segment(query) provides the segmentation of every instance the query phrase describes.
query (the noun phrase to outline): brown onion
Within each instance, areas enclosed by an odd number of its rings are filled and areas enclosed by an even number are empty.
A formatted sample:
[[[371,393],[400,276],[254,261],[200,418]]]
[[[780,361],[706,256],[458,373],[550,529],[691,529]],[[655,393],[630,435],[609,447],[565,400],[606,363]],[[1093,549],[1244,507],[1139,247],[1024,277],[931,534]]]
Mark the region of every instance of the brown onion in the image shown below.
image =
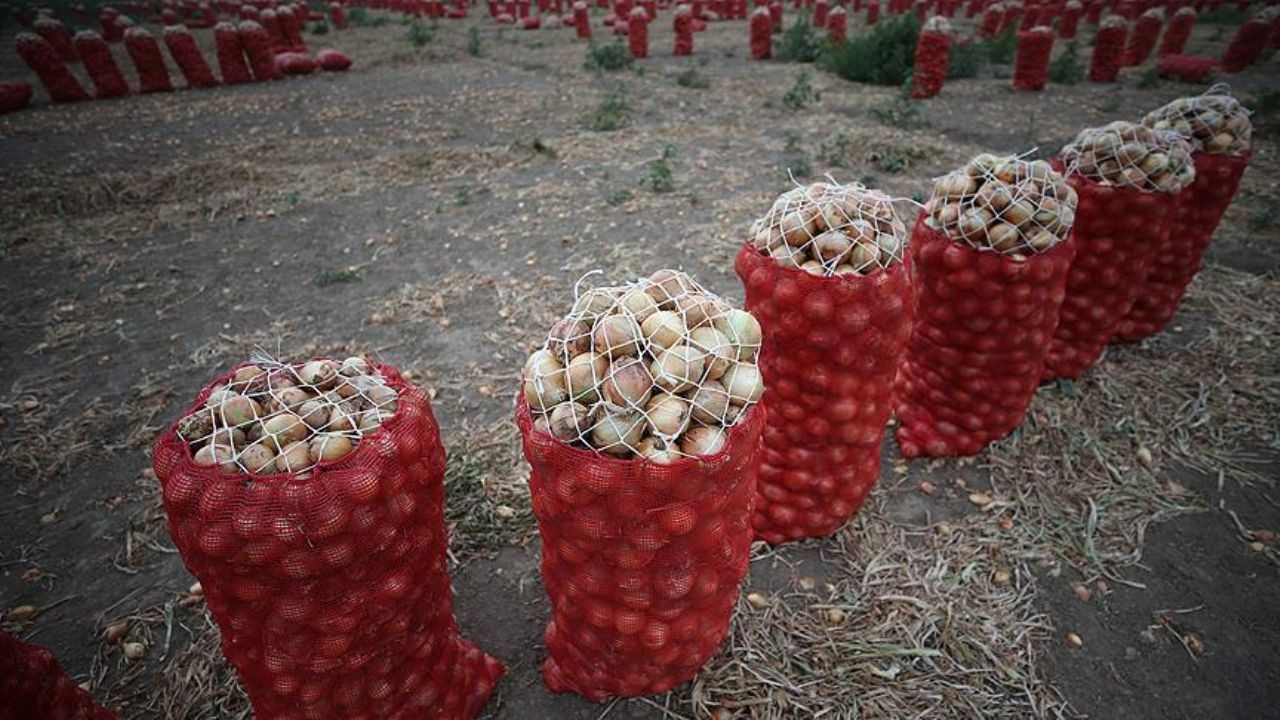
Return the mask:
[[[713,427],[696,427],[687,431],[680,440],[679,446],[682,453],[692,456],[710,456],[719,453],[724,447],[727,441],[727,436],[722,429]]]
[[[654,381],[642,362],[634,358],[624,358],[614,362],[606,374],[602,387],[605,400],[618,407],[643,407],[650,397]]]
[[[548,420],[548,426],[551,434],[559,440],[569,443],[578,441],[590,429],[589,412],[585,406],[577,403],[569,402],[557,406],[552,411]]]
[[[584,403],[591,403],[599,398],[598,385],[602,383],[609,366],[608,359],[604,356],[586,352],[572,358],[566,370],[566,387],[572,400]]]
[[[709,379],[719,379],[736,358],[737,352],[731,341],[723,332],[711,327],[702,327],[693,331],[691,335],[691,344],[705,353],[706,361],[706,374]]]
[[[656,358],[650,366],[653,382],[669,392],[680,393],[691,387],[702,378],[705,364],[704,353],[688,345],[680,344],[658,352]]]
[[[628,455],[641,439],[645,425],[643,418],[640,414],[632,411],[610,412],[602,408],[597,421],[591,432],[592,445],[603,452],[621,456]]]
[[[668,348],[676,344],[685,336],[686,326],[680,315],[670,311],[661,311],[655,313],[645,320],[642,327],[643,335],[651,345],[661,348]]]
[[[354,446],[350,439],[340,434],[332,433],[321,433],[314,436],[310,442],[309,451],[312,461],[317,463],[335,461],[349,454]]]
[[[597,322],[594,335],[594,350],[613,358],[637,354],[639,350],[639,341],[641,337],[641,331],[634,319],[625,315],[608,315]]]
[[[693,418],[705,424],[718,424],[723,422],[730,404],[730,399],[727,389],[721,382],[714,380],[708,380],[698,387],[690,398]]]
[[[740,405],[750,402],[758,401],[763,392],[763,380],[757,365],[737,364],[730,368],[723,376],[722,380],[729,394],[731,403]]]
[[[682,398],[666,393],[658,393],[644,406],[644,412],[653,431],[660,435],[671,437],[678,435],[685,425],[689,405]]]

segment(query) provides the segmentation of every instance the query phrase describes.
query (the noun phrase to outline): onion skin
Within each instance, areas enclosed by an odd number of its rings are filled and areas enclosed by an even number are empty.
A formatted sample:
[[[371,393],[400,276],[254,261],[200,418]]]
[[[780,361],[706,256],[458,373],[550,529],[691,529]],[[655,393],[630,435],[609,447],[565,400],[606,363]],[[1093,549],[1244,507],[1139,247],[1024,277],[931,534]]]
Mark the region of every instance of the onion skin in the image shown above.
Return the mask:
[[[284,447],[276,459],[277,469],[282,472],[301,472],[313,464],[307,442],[294,442]]]
[[[603,452],[620,456],[627,456],[642,438],[645,423],[642,416],[634,412],[626,412],[614,413],[605,411],[601,413],[591,432],[592,445]]]
[[[644,406],[644,411],[653,432],[661,436],[674,437],[680,433],[686,422],[689,411],[689,405],[683,398],[665,393],[658,393]]]
[[[524,389],[526,402],[535,409],[547,411],[568,399],[568,393],[565,383],[565,374],[558,360],[548,350],[537,350],[526,363]]]
[[[346,455],[354,448],[351,440],[345,436],[333,433],[321,433],[314,436],[309,445],[309,450],[312,461],[316,463],[336,461]]]
[[[592,338],[591,327],[585,322],[565,317],[553,325],[549,333],[548,348],[558,360],[565,362],[574,357],[590,351]]]
[[[611,359],[638,354],[641,329],[632,318],[624,315],[608,315],[597,322],[594,337],[594,348],[596,352],[607,354]]]
[[[642,325],[643,335],[651,345],[660,348],[669,348],[679,342],[685,334],[686,328],[684,321],[679,314],[669,311],[661,311],[648,317]]]
[[[681,344],[659,352],[650,367],[654,381],[663,389],[676,394],[686,391],[702,378],[704,370],[704,356],[702,352],[688,345]]]
[[[705,382],[695,390],[689,401],[693,418],[699,422],[706,424],[720,424],[727,414],[730,404],[730,396],[725,386],[719,381],[710,380]]]
[[[573,401],[584,403],[590,403],[599,399],[598,385],[603,382],[609,367],[608,359],[604,356],[586,352],[572,358],[566,370],[566,387]]]
[[[258,402],[244,395],[233,394],[225,399],[219,407],[218,412],[224,425],[233,427],[247,425],[263,415],[262,408]]]
[[[567,402],[556,407],[549,416],[548,425],[551,435],[564,442],[571,443],[579,441],[590,429],[589,412],[585,406],[577,403]]]
[[[642,408],[649,400],[652,392],[654,380],[641,361],[633,358],[624,358],[611,366],[602,385],[604,399],[613,405],[622,408]]]
[[[680,439],[679,446],[682,453],[692,456],[709,456],[714,455],[722,451],[727,441],[727,437],[724,431],[719,428],[707,427],[695,427],[686,432],[684,436]]]
[[[759,400],[763,392],[763,380],[757,365],[738,364],[730,368],[722,379],[729,393],[731,404],[741,405]]]
[[[268,447],[266,443],[252,444],[243,450],[236,459],[252,474],[270,474],[275,472],[275,460],[276,454],[273,448]]]

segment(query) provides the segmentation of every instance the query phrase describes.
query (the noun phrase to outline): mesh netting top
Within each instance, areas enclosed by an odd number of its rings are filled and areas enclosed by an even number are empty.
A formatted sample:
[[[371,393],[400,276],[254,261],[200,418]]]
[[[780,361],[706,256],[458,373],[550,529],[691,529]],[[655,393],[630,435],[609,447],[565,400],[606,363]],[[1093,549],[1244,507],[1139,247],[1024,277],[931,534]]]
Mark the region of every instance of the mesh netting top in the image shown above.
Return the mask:
[[[623,286],[594,288],[578,296],[570,313],[553,326],[544,345],[530,356],[523,371],[523,396],[534,417],[535,427],[568,444],[588,447],[620,458],[641,457],[663,464],[680,458],[714,455],[725,447],[728,428],[734,426],[761,397],[764,383],[756,364],[762,331],[754,317],[704,289],[683,271],[659,270],[649,277]]]
[[[1119,28],[1126,27],[1127,24],[1124,18],[1118,15],[1111,14],[1103,18],[1099,26],[1101,28]]]
[[[890,198],[882,192],[854,184],[845,185],[829,182],[797,187],[780,195],[765,216],[753,222],[750,233],[754,247],[777,260],[781,264],[821,276],[869,274],[903,260],[906,232],[904,224],[896,215]]]
[[[250,473],[258,476],[289,472],[304,478],[321,462],[336,461],[351,452],[364,436],[376,432],[397,410],[398,394],[363,357],[350,357],[343,361],[321,358],[299,363],[282,363],[260,357],[237,369],[229,383],[213,390],[203,406],[179,420],[178,434],[187,441],[198,465],[219,465],[224,474]]]
[[[1161,8],[1151,8],[1142,13],[1142,17],[1149,18],[1153,18],[1162,22],[1164,19],[1164,10]]]
[[[931,198],[924,207],[926,224],[954,240],[980,250],[995,250],[1017,261],[1048,250],[1066,238],[1075,220],[1077,194],[1046,161],[1030,161],[1011,156],[999,157],[985,153],[976,156],[963,167],[936,180]]]
[[[951,26],[947,18],[938,14],[929,18],[923,25],[922,30],[929,32],[937,32],[946,33],[951,31]]]
[[[1104,185],[1175,194],[1193,181],[1195,172],[1189,144],[1175,132],[1155,129],[1125,121],[1117,121],[1101,127],[1084,129],[1062,152],[1062,159],[1068,171]]]
[[[1064,8],[1072,10],[1079,10],[1083,8],[1082,3],[1078,0],[1069,0],[1066,2]]]
[[[1161,131],[1173,131],[1185,138],[1191,143],[1194,150],[1218,154],[1241,155],[1249,150],[1253,130],[1249,112],[1230,92],[1225,86],[1215,86],[1203,95],[1179,98],[1147,114],[1142,121],[1145,126]]]

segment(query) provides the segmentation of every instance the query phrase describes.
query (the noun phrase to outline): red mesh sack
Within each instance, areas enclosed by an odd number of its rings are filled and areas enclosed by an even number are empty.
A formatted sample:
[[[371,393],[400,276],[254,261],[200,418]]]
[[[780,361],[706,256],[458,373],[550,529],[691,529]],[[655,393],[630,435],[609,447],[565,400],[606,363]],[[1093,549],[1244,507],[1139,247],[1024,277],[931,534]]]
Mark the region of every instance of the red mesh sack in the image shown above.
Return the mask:
[[[1109,16],[1101,24],[1097,30],[1089,74],[1089,78],[1092,82],[1103,83],[1111,83],[1116,81],[1123,63],[1127,32],[1123,19],[1116,16]]]
[[[764,434],[755,522],[756,537],[772,543],[833,534],[860,508],[878,477],[882,434],[890,412],[893,379],[911,330],[910,279],[907,265],[901,261],[905,230],[885,196],[856,186],[819,184],[789,191],[776,201],[769,214],[752,228],[752,240],[740,250],[734,267],[746,290],[745,308],[759,320],[764,335],[760,363],[765,383],[764,404],[770,409]]]
[[[331,49],[322,49],[316,53],[316,59],[321,70],[328,72],[338,72],[347,70],[353,65],[352,60],[344,54],[338,51]]]
[[[176,11],[171,8],[166,8],[161,11],[160,17],[162,25],[166,27],[178,25],[181,21]]]
[[[1018,33],[1013,82],[1014,91],[1038,91],[1043,89],[1046,83],[1054,36],[1048,27],[1038,26],[1029,31]]]
[[[74,39],[78,55],[82,59],[84,67],[95,88],[95,97],[100,98],[118,97],[128,94],[129,89],[124,77],[115,61],[109,45],[101,36],[92,31],[85,30],[77,33]]]
[[[1270,24],[1265,20],[1256,18],[1243,23],[1238,29],[1227,49],[1222,59],[1222,68],[1225,72],[1232,73],[1239,72],[1256,63],[1262,56],[1266,48],[1270,32]]]
[[[840,44],[846,41],[847,33],[848,17],[843,7],[836,7],[829,13],[827,25],[828,33],[828,42],[835,44]]]
[[[159,45],[154,37],[143,28],[133,27],[125,31],[125,45],[139,78],[141,93],[172,91],[173,87]]]
[[[68,676],[51,652],[42,647],[25,642],[10,634],[0,630],[0,720],[115,720],[115,714],[97,705],[91,697]]]
[[[1036,8],[1032,7],[1024,10],[1019,17],[1018,32],[1026,32],[1030,30],[1035,26],[1038,19],[1038,12]]]
[[[222,80],[226,84],[239,84],[252,82],[253,78],[246,59],[239,32],[231,22],[221,22],[214,26],[215,48]]]
[[[752,12],[749,27],[749,41],[752,59],[761,60],[772,58],[772,22],[767,8],[759,7]]]
[[[1102,13],[1105,8],[1104,3],[1099,0],[1093,0],[1086,5],[1086,18],[1089,24],[1096,26],[1100,24]]]
[[[35,33],[48,42],[61,59],[68,63],[77,62],[78,58],[70,31],[65,25],[56,19],[45,17],[40,17],[33,22],[32,27]]]
[[[302,53],[289,52],[276,55],[276,64],[285,75],[307,75],[313,73],[320,67],[316,59]]]
[[[1157,63],[1157,74],[1161,77],[1172,77],[1190,83],[1206,83],[1219,65],[1218,61],[1212,58],[1184,55],[1165,55],[1159,57]]]
[[[916,49],[912,90],[911,97],[920,99],[936,96],[941,90],[945,80],[947,70],[950,42],[949,26],[944,18],[934,17],[927,22],[919,37]]]
[[[1144,12],[1138,19],[1126,47],[1124,61],[1125,66],[1134,66],[1142,64],[1149,58],[1157,42],[1163,22],[1163,12],[1157,8]]]
[[[1205,95],[1178,99],[1147,115],[1143,123],[1158,130],[1174,130],[1190,140],[1194,148],[1195,180],[1178,194],[1172,220],[1172,228],[1154,259],[1132,307],[1112,340],[1120,342],[1137,342],[1161,331],[1173,317],[1187,288],[1200,268],[1203,256],[1223,215],[1233,200],[1252,155],[1250,148],[1252,128],[1247,111],[1230,95],[1215,90]]]
[[[25,82],[0,82],[0,113],[12,112],[27,107],[33,94],[33,90],[30,84]]]
[[[184,77],[189,88],[204,88],[215,87],[221,84],[213,74],[198,47],[194,37],[185,26],[174,26],[165,28],[163,37],[168,50]]]
[[[867,12],[866,23],[868,27],[875,26],[877,23],[880,10],[880,3],[876,0],[872,0],[868,3]]]
[[[1064,178],[1044,164],[980,155],[962,170],[941,178],[914,228],[911,242],[915,327],[895,382],[895,413],[899,422],[897,439],[903,457],[973,455],[1019,426],[1040,382],[1045,358],[1049,350],[1075,249],[1069,238],[1076,201]]]
[[[533,17],[525,17],[520,19],[520,25],[523,30],[533,30],[541,28],[541,16],[535,16]]]
[[[1059,38],[1066,40],[1074,39],[1077,35],[1079,22],[1083,9],[1078,0],[1070,0],[1065,5],[1062,17],[1058,27],[1058,34]]]
[[[39,36],[31,33],[23,32],[15,36],[15,48],[29,68],[36,73],[42,84],[54,102],[71,102],[87,100],[91,98],[67,67],[52,46]]]
[[[201,581],[208,607],[222,634],[222,650],[239,675],[258,720],[313,717],[473,718],[480,712],[503,669],[500,663],[460,637],[454,618],[446,562],[447,532],[443,515],[445,454],[428,400],[422,391],[406,383],[392,367],[368,362],[394,394],[394,412],[343,457],[310,465],[302,472],[251,475],[241,470],[250,452],[241,439],[239,456],[210,454],[220,466],[197,464],[208,444],[193,456],[185,436],[212,394],[244,387],[234,380],[247,365],[204,388],[187,414],[158,438],[153,449],[154,470],[162,488],[170,532],[187,568]],[[288,388],[272,384],[268,393],[286,403]],[[229,418],[235,405],[224,398],[219,411]],[[291,444],[273,462],[284,462]],[[277,368],[259,378],[275,380]]]
[[[674,29],[674,55],[679,56],[691,55],[693,51],[693,18],[692,13],[688,5],[678,5],[675,11],[673,23]]]
[[[635,7],[629,12],[627,22],[628,47],[631,55],[636,58],[646,58],[648,51],[648,18],[644,7]]]
[[[994,38],[999,29],[1004,10],[1003,6],[998,3],[989,6],[984,10],[978,32],[979,37],[986,39],[990,39]]]
[[[774,33],[780,32],[783,25],[783,12],[782,5],[777,2],[772,2],[767,5],[770,15]]]
[[[827,0],[817,0],[814,5],[813,18],[813,26],[819,28],[825,28],[827,21],[830,8]]]
[[[251,21],[242,21],[239,26],[238,31],[241,46],[249,61],[249,65],[255,81],[263,81],[282,77],[282,73],[275,61],[271,38],[262,25]]]
[[[576,35],[579,39],[589,39],[591,36],[591,26],[589,13],[585,2],[575,2],[573,8],[574,24]]]
[[[1074,233],[1077,253],[1068,276],[1067,295],[1061,307],[1059,322],[1045,367],[1044,379],[1077,378],[1097,360],[1134,305],[1152,262],[1169,234],[1178,192],[1195,178],[1188,144],[1177,135],[1118,121],[1102,128],[1086,130],[1062,151],[1069,182],[1080,196]],[[1144,171],[1140,165],[1153,155],[1164,159],[1158,171]]]
[[[270,40],[270,46],[273,51],[286,51],[289,47],[289,43],[284,34],[280,19],[275,10],[271,8],[261,11],[259,22],[267,33]]]
[[[1170,55],[1181,55],[1195,23],[1196,13],[1194,9],[1185,7],[1177,11],[1172,18],[1161,39],[1157,53],[1159,58]]]
[[[332,23],[337,30],[345,30],[347,25],[347,18],[345,9],[341,3],[337,2],[331,2],[328,6]]]
[[[301,22],[295,12],[291,8],[283,7],[277,10],[277,17],[282,36],[288,49],[293,52],[305,52],[306,45],[301,33]]]

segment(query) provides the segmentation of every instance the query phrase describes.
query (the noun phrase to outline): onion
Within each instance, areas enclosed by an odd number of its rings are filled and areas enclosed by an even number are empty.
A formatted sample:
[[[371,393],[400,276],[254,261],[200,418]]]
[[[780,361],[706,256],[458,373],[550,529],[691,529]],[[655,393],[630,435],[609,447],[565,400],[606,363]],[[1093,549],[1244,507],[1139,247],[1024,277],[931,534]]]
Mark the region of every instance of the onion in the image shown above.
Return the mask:
[[[314,399],[303,403],[298,409],[297,413],[304,423],[314,430],[319,430],[329,423],[330,406],[322,400]]]
[[[680,315],[670,311],[660,311],[648,317],[642,325],[643,335],[651,345],[661,348],[668,348],[674,345],[682,339],[686,331],[686,326]]]
[[[548,420],[548,426],[551,434],[558,439],[567,443],[572,443],[580,440],[590,427],[589,412],[586,407],[577,403],[567,402],[557,406],[551,413]]]
[[[374,382],[365,390],[364,395],[374,407],[389,413],[395,411],[398,403],[398,394],[396,390],[374,378]]]
[[[314,436],[310,442],[309,451],[312,461],[316,463],[334,461],[346,456],[354,448],[350,439],[342,435],[334,433],[321,433]]]
[[[237,369],[233,375],[233,383],[248,383],[254,379],[265,374],[265,371],[260,367],[256,365],[248,365]]]
[[[575,302],[571,314],[584,320],[590,322],[607,313],[612,309],[615,303],[615,297],[608,291],[601,289],[592,289],[580,296]]]
[[[329,421],[325,429],[331,432],[341,433],[354,431],[357,423],[356,412],[347,403],[342,403],[330,409]]]
[[[207,412],[197,411],[184,417],[179,421],[177,429],[179,436],[188,441],[197,441],[212,435],[214,428],[214,421],[212,415]]]
[[[822,263],[815,260],[808,260],[801,264],[799,269],[809,274],[817,276],[825,276],[826,270]]]
[[[548,348],[558,360],[563,361],[589,351],[591,347],[591,328],[588,323],[570,318],[563,318],[553,325],[548,336]]]
[[[602,409],[598,419],[591,432],[592,444],[601,451],[620,456],[625,456],[638,444],[642,436],[645,424],[642,415],[632,411],[611,412]]]
[[[235,451],[244,446],[247,441],[246,433],[241,428],[216,428],[209,440],[211,444],[221,445]]]
[[[641,457],[659,464],[669,464],[678,460],[679,456],[670,450],[668,444],[659,438],[649,436],[643,438],[637,445],[636,450]]]
[[[634,319],[625,315],[608,315],[597,322],[594,335],[594,351],[607,355],[611,358],[637,354],[639,350],[639,341],[641,337],[641,331]]]
[[[263,432],[272,438],[275,443],[281,447],[304,439],[309,433],[307,425],[295,414],[287,412],[269,417],[262,424]]]
[[[263,415],[262,409],[258,402],[248,397],[236,394],[232,394],[223,401],[220,406],[220,415],[224,425],[229,426],[240,426],[250,423]]]
[[[610,403],[620,408],[641,407],[649,400],[653,388],[654,380],[641,361],[634,358],[625,358],[612,363],[602,385],[604,398]]]
[[[366,411],[360,415],[357,427],[362,435],[371,433],[381,427],[383,419],[382,413],[376,409]]]
[[[762,335],[759,323],[751,314],[743,310],[734,308],[729,310],[714,321],[714,327],[725,335],[738,350],[737,357],[739,361],[750,361],[754,359],[760,346]]]
[[[228,446],[211,443],[198,449],[194,455],[194,461],[197,465],[206,466],[219,465],[222,474],[234,474],[239,472],[239,468],[234,461],[235,451]]]
[[[687,328],[692,329],[707,322],[710,317],[717,314],[715,305],[704,295],[699,293],[691,293],[675,299],[676,312],[681,315]]]
[[[287,387],[280,389],[276,389],[271,392],[271,397],[281,408],[294,411],[304,403],[311,399],[311,395],[306,391],[300,388],[294,387]]]
[[[284,447],[276,459],[275,463],[278,470],[282,472],[299,472],[313,464],[307,442],[293,442]]]
[[[763,381],[758,366],[746,364],[737,364],[730,368],[725,374],[722,380],[729,394],[731,403],[740,405],[750,402],[758,401],[763,392]]]
[[[671,310],[674,306],[674,301],[692,290],[693,284],[688,275],[680,271],[668,269],[662,269],[653,273],[648,279],[650,284],[645,290],[662,310]]]
[[[353,356],[343,360],[339,369],[339,374],[350,377],[367,376],[372,372],[369,364],[365,358],[357,356]]]
[[[852,248],[852,242],[845,234],[836,230],[830,230],[819,235],[813,242],[813,250],[823,262],[834,262],[844,257]]]
[[[524,392],[526,401],[531,408],[545,411],[565,401],[568,397],[565,381],[564,371],[558,360],[547,350],[541,349],[532,354],[526,364],[524,375]]]
[[[669,392],[682,393],[702,378],[705,364],[704,353],[688,345],[680,344],[659,352],[650,367],[653,379],[656,384]]]
[[[237,459],[250,474],[270,474],[275,472],[275,460],[276,454],[273,448],[268,447],[267,443],[263,442],[250,445],[241,451]]]
[[[723,424],[730,405],[730,397],[724,384],[715,380],[707,380],[693,394],[690,399],[694,419],[706,424]]]
[[[653,432],[662,436],[675,437],[684,427],[688,411],[688,404],[682,398],[666,393],[657,393],[643,409]]]
[[[598,387],[603,381],[609,366],[608,360],[605,356],[587,352],[574,356],[570,361],[566,371],[567,390],[572,400],[577,402],[588,403],[593,402],[599,398]]]
[[[711,427],[695,427],[686,432],[679,442],[679,448],[684,454],[692,456],[708,456],[717,454],[723,449],[727,441],[727,437],[723,429]]]
[[[641,287],[637,286],[624,293],[620,300],[621,306],[634,317],[636,322],[642,323],[650,316],[659,311],[658,303]]]
[[[691,344],[705,353],[708,361],[706,372],[708,378],[716,379],[720,378],[736,358],[737,352],[732,343],[726,335],[720,331],[711,327],[703,327],[694,330],[691,336]]]
[[[299,372],[299,378],[304,384],[323,389],[328,389],[336,383],[339,367],[337,363],[331,360],[314,360],[305,364]]]

